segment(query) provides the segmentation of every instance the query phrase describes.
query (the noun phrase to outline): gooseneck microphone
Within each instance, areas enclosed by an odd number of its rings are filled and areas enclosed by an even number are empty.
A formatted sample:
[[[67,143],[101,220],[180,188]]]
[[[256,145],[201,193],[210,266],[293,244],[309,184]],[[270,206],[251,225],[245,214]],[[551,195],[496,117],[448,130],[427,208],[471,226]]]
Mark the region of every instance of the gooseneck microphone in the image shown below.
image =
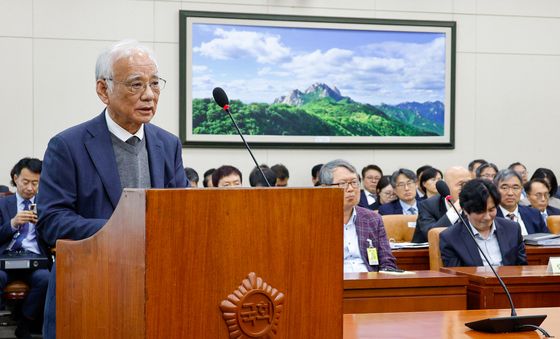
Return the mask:
[[[216,103],[227,113],[234,125],[245,146],[253,160],[260,173],[264,179],[268,187],[272,187],[269,182],[253,154],[251,149],[245,139],[241,131],[231,113],[229,107],[229,100],[227,95],[223,89],[219,87],[213,88],[213,97]]]
[[[501,333],[538,330],[542,332],[545,337],[551,337],[546,331],[539,326],[547,316],[545,315],[538,315],[518,316],[516,311],[510,294],[505,284],[494,268],[489,260],[476,241],[473,231],[456,208],[452,199],[448,185],[442,179],[436,182],[437,192],[449,203],[457,214],[463,226],[467,229],[468,233],[473,240],[476,246],[498,280],[507,297],[510,304],[511,312],[511,317],[503,317],[489,318],[464,324],[474,330],[482,332]]]

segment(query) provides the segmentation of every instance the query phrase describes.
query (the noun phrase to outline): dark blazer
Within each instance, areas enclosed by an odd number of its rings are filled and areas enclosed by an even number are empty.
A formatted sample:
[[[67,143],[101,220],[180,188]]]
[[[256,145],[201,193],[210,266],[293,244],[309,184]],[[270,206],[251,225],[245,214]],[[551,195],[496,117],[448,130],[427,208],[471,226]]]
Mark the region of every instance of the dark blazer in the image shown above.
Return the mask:
[[[428,240],[427,235],[430,229],[437,227],[447,227],[451,225],[451,222],[447,216],[447,208],[444,199],[437,195],[418,202],[418,216],[412,242],[418,243],[427,242]]]
[[[0,199],[0,253],[3,253],[7,248],[13,238],[16,231],[12,230],[10,223],[11,219],[17,214],[17,198],[15,194]],[[45,255],[46,249],[42,244],[42,243],[38,241],[39,250],[41,251],[41,254]],[[39,240],[38,236],[36,240]]]
[[[555,215],[560,215],[560,209],[551,206],[547,206],[546,211],[548,216]]]
[[[403,214],[402,205],[401,207],[400,200],[398,199],[394,200],[394,201],[380,205],[379,208],[378,213],[382,215],[384,215]]]
[[[479,252],[475,242],[468,233],[469,232],[462,223],[458,222],[440,233],[440,247],[443,264],[447,267],[462,266],[483,266],[483,260]],[[519,224],[508,219],[500,218],[495,218],[495,224],[496,228],[495,233],[499,244],[503,265],[527,265],[527,261],[525,248]]]
[[[376,200],[373,204],[369,205],[368,202],[366,195],[364,190],[361,190],[360,195],[360,202],[359,200],[358,206],[366,208],[372,210],[376,210],[380,207],[379,200],[376,196]]]
[[[361,256],[369,271],[376,271],[390,268],[395,269],[396,267],[396,260],[391,251],[390,246],[383,223],[382,219],[380,215],[372,211],[356,205],[356,217],[355,224],[358,238],[358,242]],[[373,247],[377,248],[379,264],[379,268],[369,265],[367,250],[369,246],[367,239],[372,240]]]
[[[61,239],[81,240],[95,234],[108,220],[116,207],[122,192],[119,174],[109,131],[106,123],[104,112],[91,120],[68,129],[50,139],[44,158],[39,192],[37,196],[37,204],[39,211],[38,232],[48,245],[55,246],[56,240]],[[187,180],[183,168],[181,143],[177,137],[152,124],[144,124],[144,130],[149,161],[151,185],[155,188],[187,187]],[[44,326],[44,339],[55,338],[55,316],[56,266],[53,265],[48,288]]]
[[[540,211],[532,207],[518,205],[519,213],[524,223],[527,230],[528,234],[539,233],[550,233],[540,213]],[[503,214],[500,208],[497,208],[497,217],[506,218]]]

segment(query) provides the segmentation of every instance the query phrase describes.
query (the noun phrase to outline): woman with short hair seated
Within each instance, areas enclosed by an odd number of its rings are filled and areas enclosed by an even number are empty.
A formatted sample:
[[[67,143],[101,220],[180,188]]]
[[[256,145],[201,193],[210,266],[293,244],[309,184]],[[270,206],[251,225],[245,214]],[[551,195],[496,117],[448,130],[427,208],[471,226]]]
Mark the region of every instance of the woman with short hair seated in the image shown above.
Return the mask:
[[[466,216],[465,221],[468,225],[468,230],[460,221],[440,233],[440,248],[443,265],[447,267],[460,266],[487,266],[488,264],[483,258],[473,239],[467,232],[472,232],[479,246],[493,266],[510,265],[527,265],[526,253],[519,223],[503,218],[496,218],[497,208],[501,199],[500,193],[494,183],[483,179],[473,179],[465,184],[459,195],[460,204]]]

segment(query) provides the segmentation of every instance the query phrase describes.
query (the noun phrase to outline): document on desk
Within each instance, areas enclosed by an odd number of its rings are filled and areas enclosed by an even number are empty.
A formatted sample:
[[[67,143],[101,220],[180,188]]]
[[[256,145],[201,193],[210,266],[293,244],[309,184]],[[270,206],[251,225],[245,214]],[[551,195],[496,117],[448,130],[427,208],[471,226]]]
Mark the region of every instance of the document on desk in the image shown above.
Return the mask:
[[[417,273],[413,271],[384,271],[382,270],[377,273],[391,275],[413,275]]]
[[[543,246],[556,246],[560,245],[560,235],[558,234],[542,233],[533,233],[535,234],[531,234],[524,236],[524,240],[526,244],[532,245]]]
[[[396,243],[397,242],[391,242],[390,245],[391,249],[407,249],[422,248],[426,248],[430,247],[428,242],[420,243],[404,242],[400,242]]]

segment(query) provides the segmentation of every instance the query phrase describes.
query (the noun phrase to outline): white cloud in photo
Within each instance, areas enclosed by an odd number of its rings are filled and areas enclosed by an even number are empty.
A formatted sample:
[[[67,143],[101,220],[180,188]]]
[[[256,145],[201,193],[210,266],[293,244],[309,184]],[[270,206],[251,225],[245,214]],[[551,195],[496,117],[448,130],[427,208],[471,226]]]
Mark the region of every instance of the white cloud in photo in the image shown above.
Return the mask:
[[[207,42],[200,43],[200,46],[193,48],[193,52],[198,53],[202,56],[217,60],[226,60],[244,58],[248,57],[253,58],[260,64],[271,64],[282,61],[290,55],[290,48],[281,43],[281,36],[249,31],[243,31],[234,29],[230,30],[226,30],[219,28],[214,31],[215,38]]]

